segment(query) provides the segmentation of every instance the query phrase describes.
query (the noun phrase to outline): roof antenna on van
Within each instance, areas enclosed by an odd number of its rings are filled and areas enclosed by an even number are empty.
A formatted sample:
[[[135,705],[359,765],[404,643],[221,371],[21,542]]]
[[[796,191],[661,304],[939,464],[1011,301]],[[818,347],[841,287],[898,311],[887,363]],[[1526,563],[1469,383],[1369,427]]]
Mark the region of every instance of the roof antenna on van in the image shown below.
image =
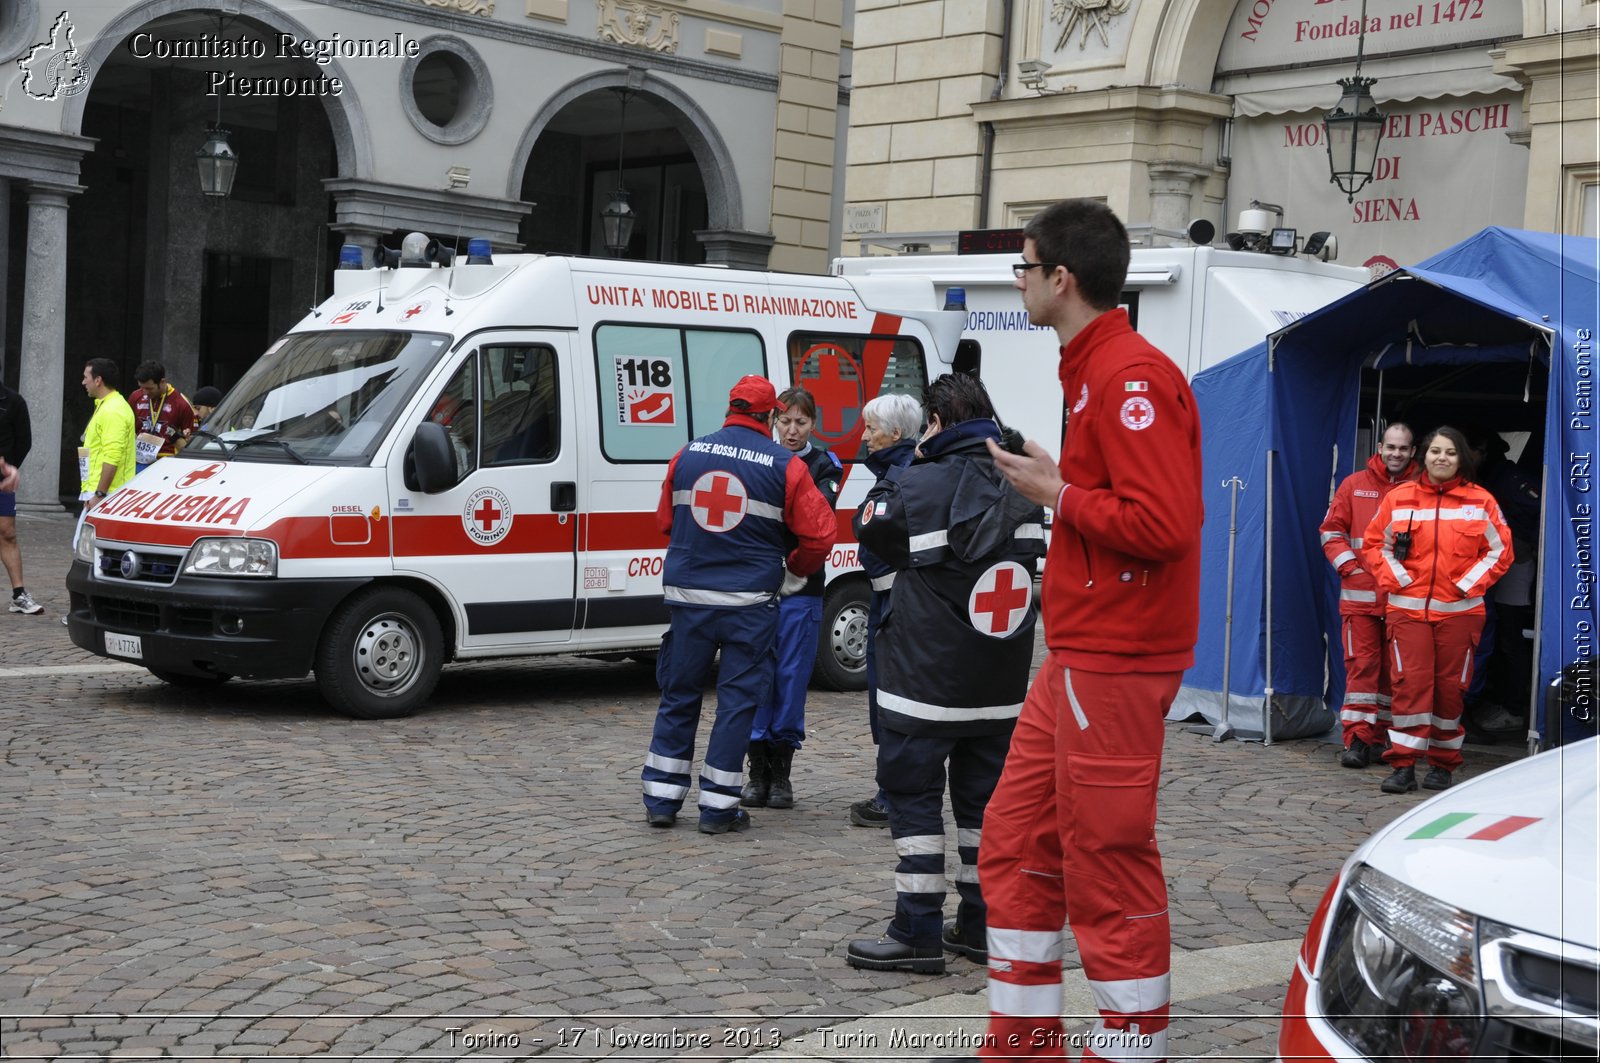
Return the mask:
[[[374,311],[375,314],[381,314],[384,308],[383,298],[384,279],[380,274],[377,279],[377,305]],[[379,236],[376,243],[375,254],[375,265],[387,264],[386,251]],[[386,221],[386,204],[381,208],[380,217],[380,231]]]
[[[313,316],[320,318],[321,314],[317,298],[322,264],[323,238],[320,224],[317,229],[316,246],[314,254],[315,264],[315,269],[312,280],[313,286],[313,301],[308,309]]]
[[[453,278],[456,260],[459,255],[459,239],[460,231],[464,217],[464,211],[458,213],[458,220],[456,229],[452,239],[451,250],[450,272],[447,278],[444,305],[444,312],[446,316],[453,315],[454,311],[450,306],[450,294],[453,287]]]

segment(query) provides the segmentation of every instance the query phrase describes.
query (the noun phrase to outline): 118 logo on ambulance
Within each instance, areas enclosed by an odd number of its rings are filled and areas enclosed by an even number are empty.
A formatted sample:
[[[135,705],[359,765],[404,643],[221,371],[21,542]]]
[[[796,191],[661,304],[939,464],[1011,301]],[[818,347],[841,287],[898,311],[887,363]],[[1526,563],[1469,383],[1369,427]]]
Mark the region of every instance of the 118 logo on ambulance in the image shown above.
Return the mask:
[[[676,424],[672,366],[667,359],[619,356],[614,357],[618,423],[624,425],[671,426]]]

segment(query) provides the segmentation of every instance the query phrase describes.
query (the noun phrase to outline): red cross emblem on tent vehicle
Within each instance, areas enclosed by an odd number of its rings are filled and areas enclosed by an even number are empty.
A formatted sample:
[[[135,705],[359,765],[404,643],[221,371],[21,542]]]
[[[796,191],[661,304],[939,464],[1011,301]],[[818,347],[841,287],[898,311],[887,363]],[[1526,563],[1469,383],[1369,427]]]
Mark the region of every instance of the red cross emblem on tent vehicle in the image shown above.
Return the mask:
[[[507,497],[496,488],[483,488],[470,494],[463,508],[463,527],[469,537],[478,545],[494,545],[508,534],[513,521],[512,508]]]
[[[988,569],[977,581],[969,597],[969,619],[975,629],[981,633],[996,638],[1007,637],[1016,631],[1027,617],[1032,598],[1033,582],[1029,572],[1016,562],[1000,562]]]
[[[724,533],[738,526],[747,512],[749,501],[747,490],[737,476],[723,471],[713,471],[702,475],[691,488],[690,507],[694,519],[701,528],[714,533]]]
[[[852,356],[841,347],[830,343],[819,343],[806,350],[795,365],[795,382],[811,393],[817,404],[819,422],[814,429],[814,434],[826,443],[842,442],[856,426],[864,402],[861,391],[863,375],[859,365]]]

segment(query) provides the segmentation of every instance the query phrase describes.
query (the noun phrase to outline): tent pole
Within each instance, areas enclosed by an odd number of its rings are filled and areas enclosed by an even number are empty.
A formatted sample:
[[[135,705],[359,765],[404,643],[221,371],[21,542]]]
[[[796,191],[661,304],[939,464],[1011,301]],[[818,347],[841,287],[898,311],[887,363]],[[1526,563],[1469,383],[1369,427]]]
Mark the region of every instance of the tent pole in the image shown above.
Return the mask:
[[[1536,567],[1534,583],[1535,589],[1532,659],[1530,686],[1528,693],[1528,730],[1526,738],[1527,753],[1531,755],[1539,751],[1548,721],[1540,720],[1539,689],[1543,602],[1546,591],[1544,580],[1540,578]],[[1548,463],[1541,463],[1540,510],[1538,540],[1541,548],[1537,565],[1542,565],[1544,550],[1548,548],[1546,539]],[[1556,676],[1559,683],[1560,672]]]
[[[1273,630],[1272,626],[1273,580],[1273,467],[1276,450],[1269,450],[1266,455],[1265,514],[1265,665],[1265,682],[1262,715],[1263,743],[1269,747],[1272,743],[1270,728],[1270,717],[1274,693],[1272,663]]]
[[[1373,423],[1374,439],[1381,442],[1381,434],[1378,430],[1385,424],[1383,412],[1384,369],[1379,368],[1378,373],[1376,400]]]
[[[1223,675],[1223,705],[1221,718],[1213,733],[1213,741],[1220,742],[1231,736],[1233,729],[1230,723],[1231,681],[1231,637],[1232,633],[1237,522],[1237,504],[1238,492],[1246,486],[1236,475],[1221,484],[1230,489],[1230,521],[1227,562]]]

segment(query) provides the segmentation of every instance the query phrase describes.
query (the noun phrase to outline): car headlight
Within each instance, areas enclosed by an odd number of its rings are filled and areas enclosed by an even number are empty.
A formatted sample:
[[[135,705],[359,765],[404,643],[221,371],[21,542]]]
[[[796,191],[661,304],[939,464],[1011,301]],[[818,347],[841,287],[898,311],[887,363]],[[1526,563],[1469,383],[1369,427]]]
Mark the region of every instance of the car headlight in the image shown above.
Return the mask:
[[[1483,1009],[1476,973],[1476,929],[1474,916],[1419,892],[1364,864],[1355,871],[1342,899],[1329,938],[1318,986],[1321,1012],[1347,1042],[1368,1057],[1407,1060],[1462,1058],[1469,1056],[1481,1033]]]
[[[79,528],[75,546],[75,558],[93,566],[95,558],[95,544],[96,538],[93,526],[86,521]]]
[[[213,537],[198,539],[192,547],[184,564],[183,573],[189,575],[233,577],[276,577],[278,556],[277,545],[272,540],[232,537]]]

